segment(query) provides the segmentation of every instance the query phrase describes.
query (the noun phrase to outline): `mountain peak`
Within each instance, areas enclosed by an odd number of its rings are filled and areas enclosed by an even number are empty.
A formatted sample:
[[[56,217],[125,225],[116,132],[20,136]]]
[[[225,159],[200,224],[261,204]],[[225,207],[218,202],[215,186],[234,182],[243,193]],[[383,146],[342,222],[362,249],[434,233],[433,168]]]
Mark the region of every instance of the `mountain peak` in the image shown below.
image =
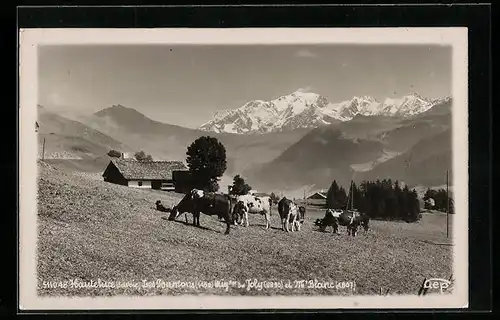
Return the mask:
[[[337,103],[330,103],[325,97],[307,90],[299,89],[289,94],[280,96],[270,101],[252,100],[237,109],[222,110],[214,114],[214,118],[201,126],[200,130],[233,133],[257,133],[272,132],[302,128],[313,128],[338,122],[351,120],[358,115],[365,116],[386,116],[409,117],[427,111],[436,104],[437,100],[427,99],[415,92],[400,98],[386,98],[382,103],[370,96],[356,96],[351,99]]]

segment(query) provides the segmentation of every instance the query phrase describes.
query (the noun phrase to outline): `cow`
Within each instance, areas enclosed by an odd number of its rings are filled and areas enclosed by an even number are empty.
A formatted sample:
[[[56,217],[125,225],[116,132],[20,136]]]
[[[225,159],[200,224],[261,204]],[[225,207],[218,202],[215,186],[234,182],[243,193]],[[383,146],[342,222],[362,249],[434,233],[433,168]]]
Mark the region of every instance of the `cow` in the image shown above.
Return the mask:
[[[325,231],[328,226],[332,227],[332,231],[333,233],[337,233],[338,229],[338,218],[340,215],[342,211],[337,210],[327,209],[325,213],[325,215],[323,219],[318,219],[315,221],[315,225],[319,226],[321,230],[321,231]]]
[[[233,223],[231,214],[232,204],[231,198],[227,195],[210,192],[206,192],[198,189],[194,189],[187,193],[184,197],[177,205],[172,208],[169,220],[175,220],[181,213],[192,213],[193,217],[193,226],[200,226],[199,218],[201,213],[211,216],[216,215],[223,218],[227,226],[224,234],[229,234],[230,230],[230,225]]]
[[[155,204],[156,204],[156,210],[163,212],[169,212],[170,210],[168,208],[164,207],[160,200],[157,200]]]
[[[298,211],[297,205],[291,200],[290,200],[285,197],[278,202],[278,210],[282,224],[282,230],[290,232],[289,225],[291,222],[291,232],[293,232],[295,227],[300,232],[300,223],[297,221]]]
[[[266,229],[269,229],[270,225],[270,209],[268,196],[260,197],[252,195],[240,195],[236,197],[236,204],[233,209],[233,221],[235,225],[245,222],[245,226],[249,227],[248,214],[260,214],[265,216],[266,222]]]
[[[348,235],[356,236],[358,227],[362,225],[366,232],[368,229],[369,219],[368,215],[359,212],[354,210],[337,210],[327,209],[325,216],[321,221],[316,220],[316,224],[320,226],[322,230],[325,230],[327,226],[332,226],[334,234],[338,232],[338,226],[346,226]]]

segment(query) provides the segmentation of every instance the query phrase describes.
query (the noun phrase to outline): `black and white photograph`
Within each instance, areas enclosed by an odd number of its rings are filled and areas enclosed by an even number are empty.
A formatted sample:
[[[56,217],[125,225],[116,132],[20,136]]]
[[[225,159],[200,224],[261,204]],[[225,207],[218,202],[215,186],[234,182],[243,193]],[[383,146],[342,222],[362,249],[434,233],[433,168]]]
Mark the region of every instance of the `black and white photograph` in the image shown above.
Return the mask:
[[[467,28],[379,28],[317,29],[128,29],[25,29],[20,32],[20,305],[37,309],[132,308],[190,309],[371,308],[463,308],[468,302],[467,51]]]

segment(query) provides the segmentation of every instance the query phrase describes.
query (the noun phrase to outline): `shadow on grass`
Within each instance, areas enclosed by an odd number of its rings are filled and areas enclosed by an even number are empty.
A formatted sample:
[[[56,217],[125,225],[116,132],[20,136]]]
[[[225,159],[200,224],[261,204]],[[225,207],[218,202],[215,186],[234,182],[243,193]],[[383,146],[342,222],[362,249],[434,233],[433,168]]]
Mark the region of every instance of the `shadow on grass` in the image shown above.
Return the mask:
[[[181,220],[169,220],[168,217],[162,217],[161,219],[165,220],[166,221],[178,223],[188,226],[192,227],[206,231],[210,231],[216,233],[220,233],[219,231],[209,228],[199,225],[201,226],[195,226],[191,223],[193,222],[188,222]],[[233,227],[235,226],[230,226]],[[225,226],[225,223],[224,224]]]

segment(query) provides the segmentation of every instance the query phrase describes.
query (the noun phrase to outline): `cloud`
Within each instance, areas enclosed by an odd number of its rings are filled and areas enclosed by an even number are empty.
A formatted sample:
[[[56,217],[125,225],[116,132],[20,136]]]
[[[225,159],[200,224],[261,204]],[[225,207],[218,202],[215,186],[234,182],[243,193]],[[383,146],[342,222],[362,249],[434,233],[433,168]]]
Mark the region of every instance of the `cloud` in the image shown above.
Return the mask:
[[[296,90],[296,91],[305,93],[310,92],[312,91],[310,90],[314,89],[310,86],[305,86],[307,87],[302,87]]]
[[[315,58],[319,57],[318,55],[314,53],[309,50],[305,49],[303,49],[296,51],[294,57],[305,58]]]
[[[344,62],[344,63],[341,64],[342,69],[343,68],[348,66],[348,64]]]

